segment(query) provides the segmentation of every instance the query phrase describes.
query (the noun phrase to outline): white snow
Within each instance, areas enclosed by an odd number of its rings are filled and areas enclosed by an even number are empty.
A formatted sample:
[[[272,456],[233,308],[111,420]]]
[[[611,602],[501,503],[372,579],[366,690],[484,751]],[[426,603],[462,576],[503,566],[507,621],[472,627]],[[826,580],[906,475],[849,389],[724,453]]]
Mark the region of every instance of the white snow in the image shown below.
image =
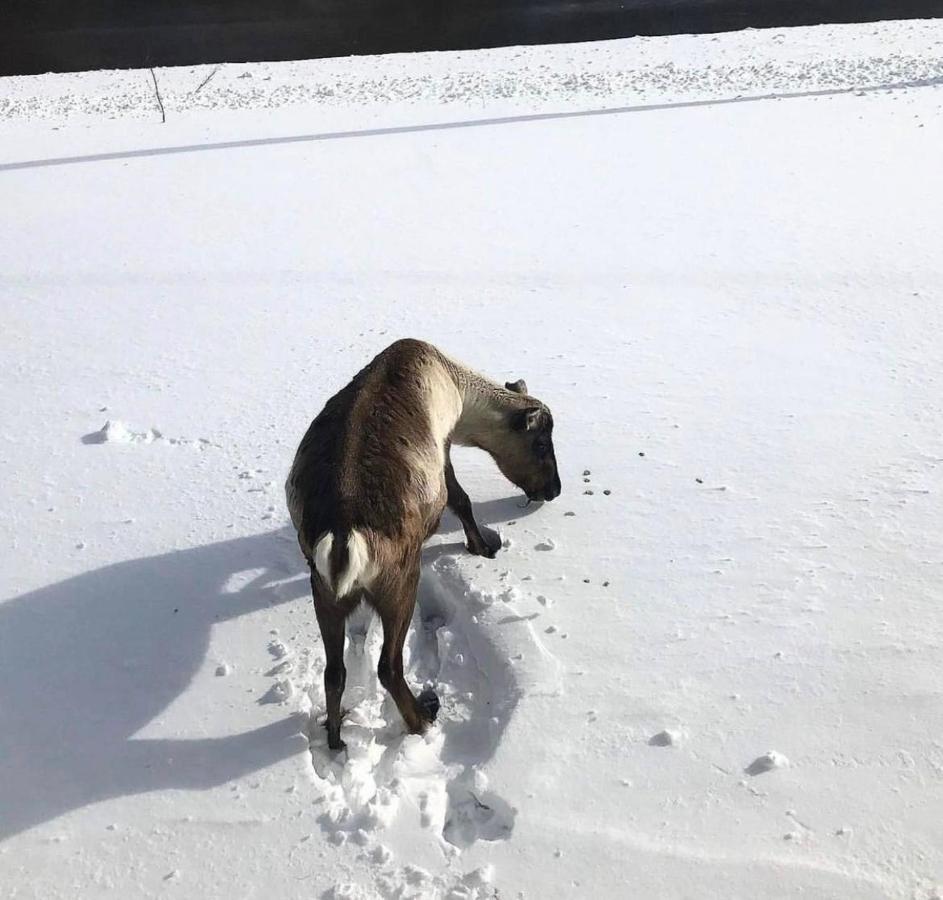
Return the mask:
[[[132,431],[124,422],[108,420],[100,430],[84,436],[83,440],[87,443],[105,443],[109,442],[122,443],[150,443],[161,438],[160,432],[155,429],[150,428],[142,432]]]
[[[783,768],[789,765],[789,760],[782,754],[774,750],[770,750],[756,758],[745,770],[748,775],[756,775],[771,771],[778,768]]]
[[[943,693],[941,363],[943,23],[907,22],[468,53],[223,67],[197,92],[212,67],[158,71],[169,121],[159,124],[142,72],[0,80],[0,355],[0,541],[0,886],[9,897],[698,897],[933,898],[943,884]],[[409,736],[375,678],[378,628],[364,615],[350,622],[344,756],[329,755],[323,728],[323,653],[281,484],[310,418],[375,352],[404,335],[423,337],[500,381],[522,378],[553,409],[564,494],[552,504],[526,506],[482,454],[460,453],[455,465],[482,521],[506,539],[495,561],[468,556],[454,518],[428,546],[407,665],[413,687],[436,686],[441,719],[425,736]],[[819,91],[845,92],[734,103],[738,96]],[[28,162],[109,153],[100,160],[31,167]],[[664,104],[670,107],[581,116],[592,110]]]
[[[676,746],[682,741],[682,735],[678,730],[665,729],[652,736],[649,740],[649,745],[663,747]]]

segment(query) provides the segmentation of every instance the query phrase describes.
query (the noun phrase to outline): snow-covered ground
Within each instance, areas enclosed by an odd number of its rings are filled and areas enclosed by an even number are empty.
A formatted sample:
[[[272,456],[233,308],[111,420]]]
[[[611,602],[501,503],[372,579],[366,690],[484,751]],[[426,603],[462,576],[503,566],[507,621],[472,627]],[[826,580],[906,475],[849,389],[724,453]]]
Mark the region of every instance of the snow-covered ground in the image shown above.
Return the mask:
[[[939,898],[943,876],[943,467],[941,327],[943,23],[913,22],[445,55],[224,67],[194,93],[213,68],[157,71],[168,121],[161,125],[148,72],[0,80],[0,468],[0,897],[909,898]],[[386,343],[406,334],[425,338],[500,381],[521,377],[553,409],[564,494],[551,505],[525,507],[484,456],[463,452],[456,465],[482,520],[501,531],[507,547],[493,562],[467,556],[451,518],[428,550],[408,677],[436,681],[444,709],[426,737],[407,737],[372,673],[377,634],[351,623],[346,760],[329,757],[322,729],[321,646],[281,488],[297,442],[325,399]],[[386,128],[387,132],[30,167],[30,160]],[[580,111],[806,91],[846,93],[583,116]],[[557,118],[433,129],[412,126],[560,112]]]

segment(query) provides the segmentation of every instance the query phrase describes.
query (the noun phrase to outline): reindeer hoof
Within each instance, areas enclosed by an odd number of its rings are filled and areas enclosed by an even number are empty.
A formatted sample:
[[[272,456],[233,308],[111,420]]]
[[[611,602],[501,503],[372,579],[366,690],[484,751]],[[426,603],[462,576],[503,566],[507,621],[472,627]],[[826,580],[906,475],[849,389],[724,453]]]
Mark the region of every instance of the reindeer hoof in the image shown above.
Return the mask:
[[[482,542],[481,544],[468,545],[468,549],[471,554],[487,558],[492,559],[496,556],[496,549],[489,548],[487,545]]]
[[[331,751],[334,752],[346,750],[346,743],[340,738],[340,728],[338,727],[332,729],[329,723],[324,723],[328,734],[328,746]]]
[[[481,530],[481,539],[469,543],[468,548],[473,555],[477,555],[493,559],[502,546],[502,541],[500,535],[491,529],[485,528]]]
[[[427,688],[422,691],[417,699],[417,705],[420,716],[427,722],[434,722],[440,707],[440,702],[435,692],[431,688]]]

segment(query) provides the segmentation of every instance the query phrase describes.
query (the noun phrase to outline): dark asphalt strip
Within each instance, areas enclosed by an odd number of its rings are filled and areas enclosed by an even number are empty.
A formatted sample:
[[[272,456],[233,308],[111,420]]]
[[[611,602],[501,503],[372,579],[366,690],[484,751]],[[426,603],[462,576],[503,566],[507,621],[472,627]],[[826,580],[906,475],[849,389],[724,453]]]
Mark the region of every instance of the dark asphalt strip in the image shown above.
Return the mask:
[[[943,0],[263,0],[4,0],[0,17],[0,75],[20,75],[115,68],[144,68],[215,63],[289,60],[407,52],[451,50],[603,40],[636,36],[719,32],[734,30],[943,16]]]

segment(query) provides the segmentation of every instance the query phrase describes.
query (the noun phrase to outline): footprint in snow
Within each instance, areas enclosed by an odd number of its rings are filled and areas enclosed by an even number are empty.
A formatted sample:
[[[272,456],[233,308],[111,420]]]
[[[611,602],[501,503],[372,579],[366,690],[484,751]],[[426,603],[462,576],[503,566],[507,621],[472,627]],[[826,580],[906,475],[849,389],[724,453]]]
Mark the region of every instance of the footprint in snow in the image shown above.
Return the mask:
[[[268,651],[274,659],[279,660],[284,659],[289,653],[288,647],[281,641],[276,639],[270,642],[268,646]]]
[[[261,704],[272,704],[283,703],[292,697],[294,693],[294,687],[291,681],[286,679],[274,683],[268,690],[258,701]]]
[[[404,652],[407,680],[416,688],[433,684],[442,704],[436,724],[424,735],[406,735],[396,706],[377,682],[376,667],[383,630],[366,605],[348,620],[347,681],[343,702],[347,710],[343,724],[346,755],[332,755],[325,746],[323,690],[320,675],[312,672],[307,691],[311,701],[310,738],[314,782],[323,793],[323,812],[319,821],[331,840],[344,843],[363,833],[377,841],[399,815],[418,815],[418,825],[437,834],[454,847],[465,850],[479,840],[494,841],[511,837],[517,811],[489,787],[481,767],[493,755],[520,695],[512,663],[495,648],[474,617],[486,605],[462,578],[452,558],[441,557],[423,570],[417,596],[416,613]]]
[[[388,900],[396,898],[427,898],[433,900],[492,900],[499,895],[494,883],[494,866],[486,865],[463,874],[450,872],[437,876],[415,865],[407,865],[392,870],[387,863],[387,867],[373,878],[373,888],[367,888],[352,882],[339,882],[322,895],[323,900],[374,900],[379,897]]]

